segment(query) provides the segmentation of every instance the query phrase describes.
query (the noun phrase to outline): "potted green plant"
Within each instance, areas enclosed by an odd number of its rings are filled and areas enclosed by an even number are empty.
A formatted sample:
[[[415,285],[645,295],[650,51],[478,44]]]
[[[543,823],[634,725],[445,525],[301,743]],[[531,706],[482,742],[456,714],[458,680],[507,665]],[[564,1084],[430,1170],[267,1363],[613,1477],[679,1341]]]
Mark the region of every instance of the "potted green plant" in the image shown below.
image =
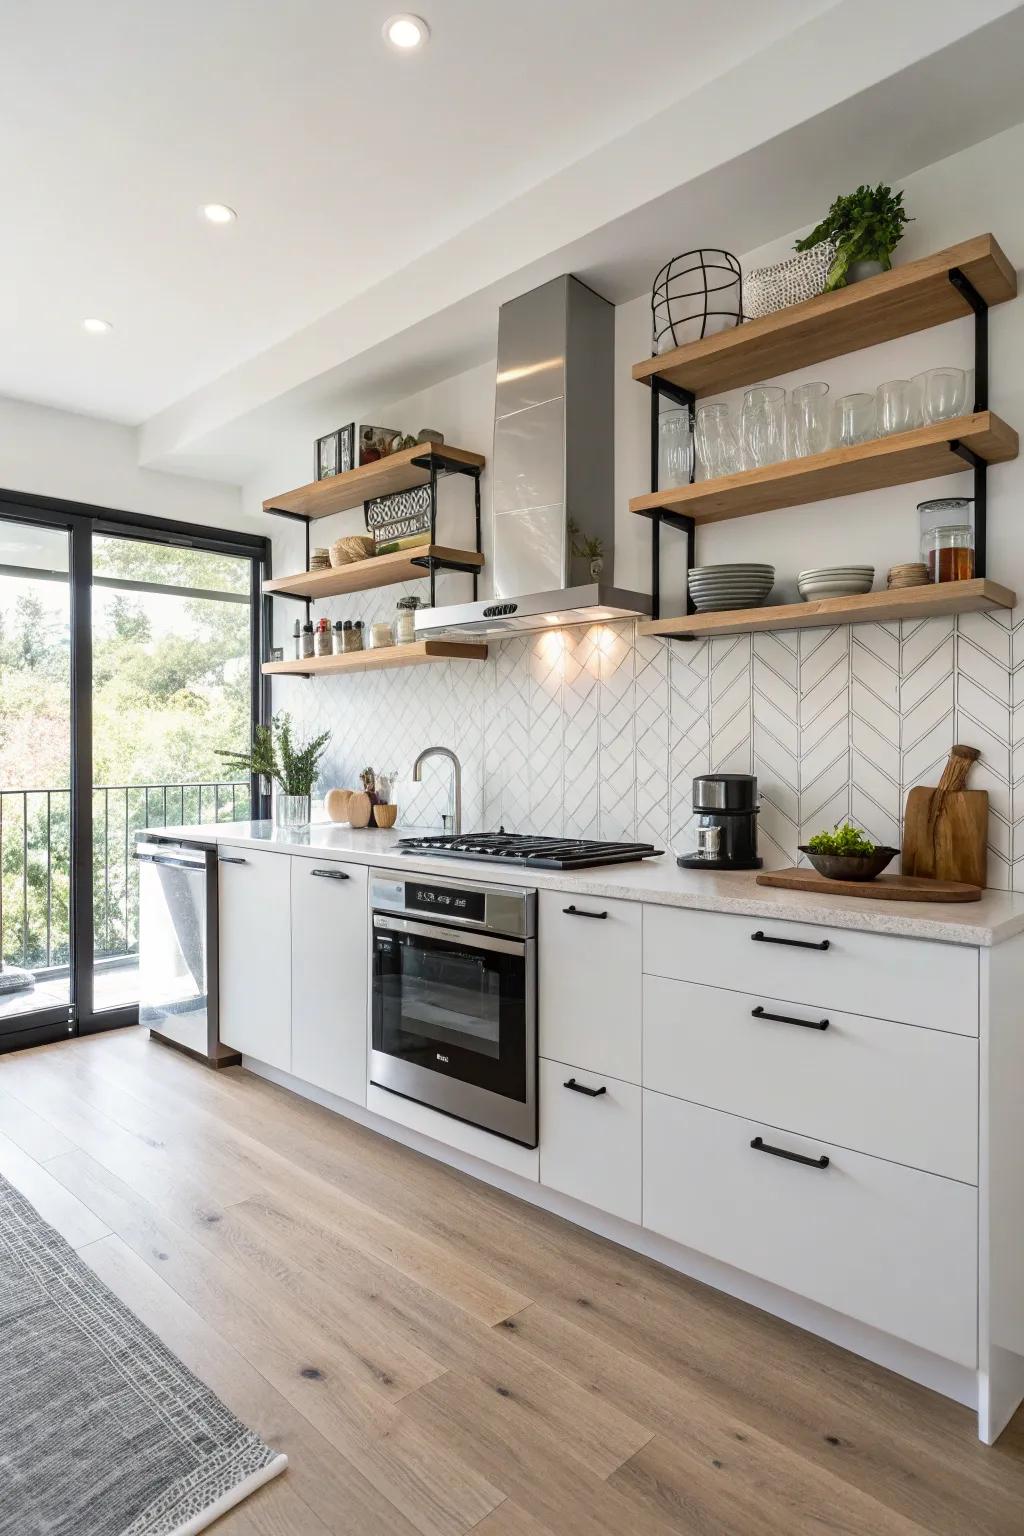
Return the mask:
[[[874,844],[857,828],[847,822],[841,826],[837,824],[833,832],[822,832],[812,837],[806,845],[799,845],[799,851],[806,854],[813,868],[825,878],[858,881],[874,880],[897,853],[897,849]]]
[[[219,752],[219,756],[231,770],[268,778],[278,787],[275,805],[275,822],[280,827],[299,828],[308,826],[311,818],[311,797],[320,762],[330,738],[330,732],[324,732],[308,741],[294,740],[291,717],[285,712],[273,717],[272,725],[259,724],[255,728],[252,749],[248,752]]]
[[[890,269],[892,252],[902,238],[904,225],[912,221],[903,209],[903,191],[894,194],[891,187],[881,183],[873,188],[863,184],[853,193],[837,197],[823,220],[806,236],[795,243],[795,251],[804,252],[823,241],[830,241],[836,247],[825,284],[826,292]]]
[[[570,520],[568,527],[571,542],[570,547],[573,556],[587,561],[591,580],[598,580],[602,574],[604,562],[604,550],[603,541],[598,537],[589,537],[581,536],[581,531],[574,521]]]

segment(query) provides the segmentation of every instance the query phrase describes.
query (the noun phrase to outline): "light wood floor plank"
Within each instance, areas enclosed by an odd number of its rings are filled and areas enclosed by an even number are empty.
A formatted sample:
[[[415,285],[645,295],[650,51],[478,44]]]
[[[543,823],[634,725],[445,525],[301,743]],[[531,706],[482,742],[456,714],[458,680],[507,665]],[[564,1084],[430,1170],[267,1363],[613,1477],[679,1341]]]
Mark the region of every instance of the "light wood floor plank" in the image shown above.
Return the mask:
[[[88,1207],[70,1192],[42,1166],[0,1132],[0,1172],[75,1249],[80,1248],[107,1234],[110,1230]]]
[[[993,1450],[979,1445],[969,1411],[804,1333],[236,1069],[215,1074],[129,1030],[0,1058],[0,1117],[7,1109],[12,1133],[0,1156],[21,1158],[25,1181],[41,1176],[96,1227],[82,1254],[212,1387],[293,1461],[280,1491],[270,1487],[224,1522],[230,1536],[338,1536],[651,1536],[810,1536],[1023,1536],[1024,1413]]]

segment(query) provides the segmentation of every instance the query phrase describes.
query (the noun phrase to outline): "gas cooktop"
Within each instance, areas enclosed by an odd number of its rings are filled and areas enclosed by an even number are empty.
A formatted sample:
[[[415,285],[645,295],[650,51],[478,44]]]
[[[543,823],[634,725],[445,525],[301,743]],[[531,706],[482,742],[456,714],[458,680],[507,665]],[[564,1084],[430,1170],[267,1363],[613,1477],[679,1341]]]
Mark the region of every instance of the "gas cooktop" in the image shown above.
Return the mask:
[[[530,865],[550,869],[574,869],[613,863],[634,861],[660,855],[662,851],[649,844],[541,837],[508,833],[501,827],[497,833],[486,833],[413,837],[399,839],[399,845],[405,853],[423,852],[443,857]]]

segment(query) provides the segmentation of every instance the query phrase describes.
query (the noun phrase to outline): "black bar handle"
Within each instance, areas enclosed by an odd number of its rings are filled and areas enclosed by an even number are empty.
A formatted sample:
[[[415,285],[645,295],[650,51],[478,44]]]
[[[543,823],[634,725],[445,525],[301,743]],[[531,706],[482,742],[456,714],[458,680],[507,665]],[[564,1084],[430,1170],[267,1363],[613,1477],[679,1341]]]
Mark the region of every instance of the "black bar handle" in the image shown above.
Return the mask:
[[[219,855],[218,862],[225,864],[238,864],[240,865],[248,863],[246,859],[241,857]]]
[[[607,1088],[603,1085],[598,1088],[591,1088],[577,1082],[575,1078],[571,1078],[562,1085],[566,1088],[590,1097],[595,1098],[603,1095],[607,1092]]]
[[[765,1142],[761,1136],[755,1136],[750,1143],[750,1147],[754,1150],[796,1162],[813,1168],[824,1169],[829,1166],[830,1158],[826,1155],[815,1158],[774,1146]]]
[[[821,1031],[828,1029],[830,1022],[828,1018],[817,1020],[803,1020],[798,1018],[767,1012],[761,1004],[752,1009],[751,1016],[757,1018],[794,1025]]]
[[[572,915],[596,919],[607,919],[608,915],[608,911],[600,911],[600,912],[577,908],[573,903],[563,910],[564,915]]]
[[[312,876],[337,880],[348,880],[351,878],[349,874],[341,870],[320,868],[316,868],[311,871]]]
[[[830,948],[830,941],[826,939],[818,942],[793,939],[768,935],[761,930],[757,930],[750,935],[753,941],[770,943],[794,947],[800,947],[813,950],[826,951]]]

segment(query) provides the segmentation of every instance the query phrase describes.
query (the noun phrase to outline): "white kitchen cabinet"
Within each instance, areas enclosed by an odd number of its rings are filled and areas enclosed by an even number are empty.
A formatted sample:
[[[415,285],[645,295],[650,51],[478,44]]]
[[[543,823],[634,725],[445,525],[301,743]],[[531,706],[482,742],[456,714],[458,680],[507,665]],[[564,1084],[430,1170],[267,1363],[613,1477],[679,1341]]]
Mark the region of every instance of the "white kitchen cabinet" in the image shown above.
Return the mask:
[[[772,998],[873,1016],[966,1035],[978,1035],[978,951],[965,946],[755,917],[649,906],[645,907],[643,968],[646,973],[760,994]]]
[[[974,1187],[645,1090],[644,1095],[644,1226],[692,1248],[970,1368],[977,1362],[977,1191]],[[758,1136],[767,1145],[812,1161],[806,1164],[751,1147]]]
[[[539,1064],[540,1120],[540,1183],[636,1224],[641,1218],[642,1091],[639,1087],[607,1076],[542,1059]]]
[[[292,986],[291,1072],[294,1076],[358,1104],[365,1105],[367,1084],[367,1046],[368,938],[367,871],[365,866],[291,857]]]
[[[978,1042],[975,1038],[837,1011],[778,1001],[754,994],[647,976],[644,982],[644,1082],[658,1091],[973,1184],[978,1178]]]
[[[568,892],[540,891],[539,896],[538,936],[539,1034],[541,1056],[639,1085],[641,1076],[642,910],[640,903],[576,896]]]
[[[220,1038],[226,1045],[286,1072],[291,1066],[291,980],[290,861],[289,856],[250,848],[224,848],[219,855]]]

